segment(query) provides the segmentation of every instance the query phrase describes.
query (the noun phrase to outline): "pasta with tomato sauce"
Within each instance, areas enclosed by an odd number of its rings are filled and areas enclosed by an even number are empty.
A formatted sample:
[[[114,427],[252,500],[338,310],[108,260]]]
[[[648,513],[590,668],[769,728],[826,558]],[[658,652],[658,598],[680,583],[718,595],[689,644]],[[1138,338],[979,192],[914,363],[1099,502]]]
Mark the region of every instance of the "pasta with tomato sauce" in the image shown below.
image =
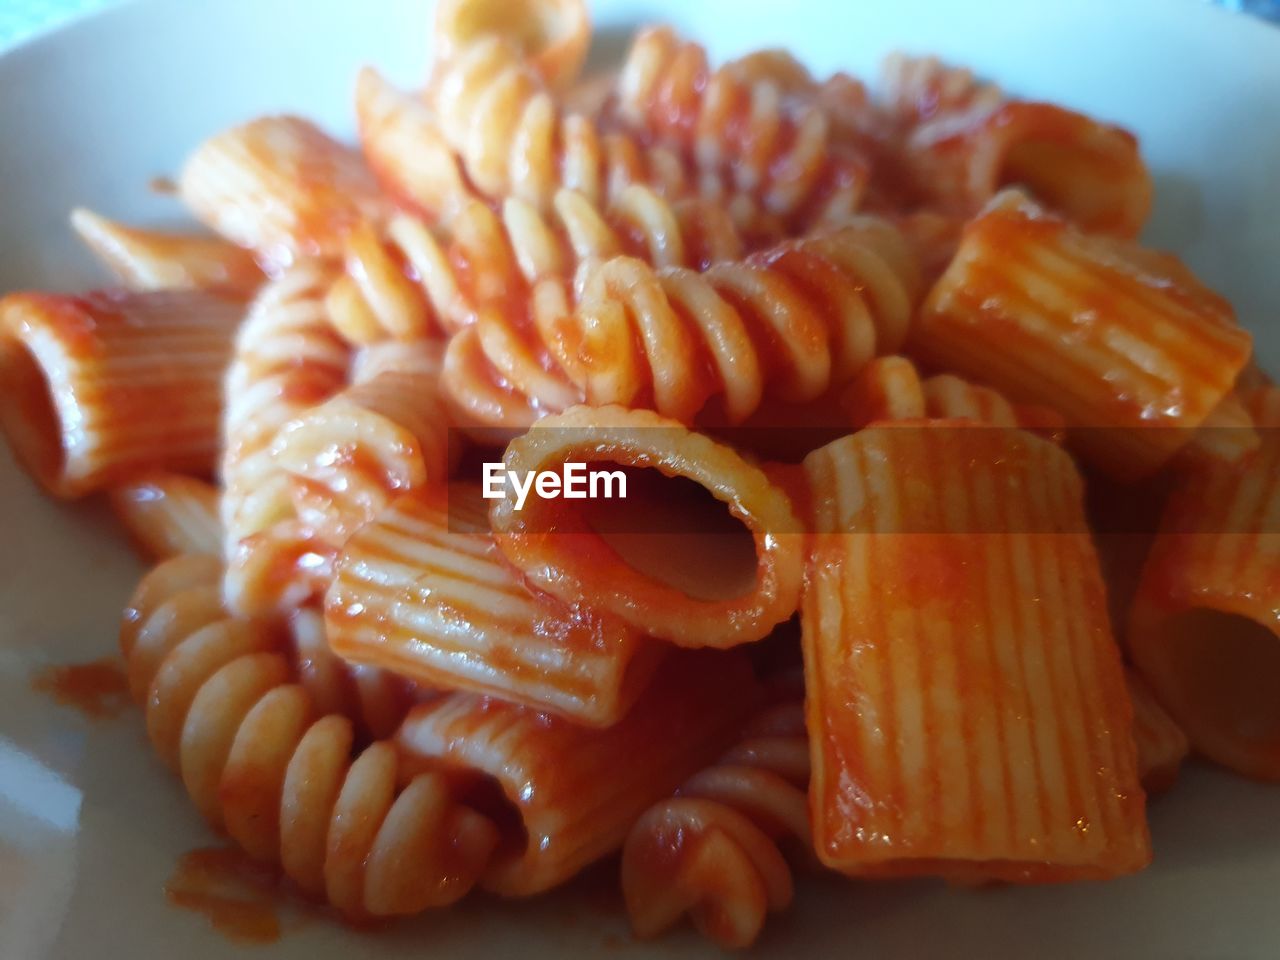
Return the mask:
[[[721,947],[740,948],[802,922],[814,873],[853,899],[884,878],[930,877],[969,887],[1107,880],[1141,871],[1152,858],[1146,794],[1182,790],[1201,760],[1260,781],[1280,781],[1280,400],[1230,302],[1178,258],[1136,240],[1151,211],[1152,178],[1135,136],[1104,117],[1018,97],[975,71],[928,56],[892,54],[874,79],[773,48],[725,52],[662,25],[643,26],[613,66],[598,64],[585,0],[438,0],[428,70],[403,88],[369,65],[355,74],[353,144],[300,116],[277,112],[208,132],[177,174],[177,202],[205,229],[116,222],[114,197],[72,211],[71,226],[114,285],[80,294],[24,290],[0,298],[0,426],[17,463],[53,498],[101,497],[151,568],[130,596],[117,634],[125,678],[150,743],[212,830],[346,918],[360,922],[447,907],[479,890],[503,898],[539,896],[604,860],[636,937],[653,938],[686,920]]]

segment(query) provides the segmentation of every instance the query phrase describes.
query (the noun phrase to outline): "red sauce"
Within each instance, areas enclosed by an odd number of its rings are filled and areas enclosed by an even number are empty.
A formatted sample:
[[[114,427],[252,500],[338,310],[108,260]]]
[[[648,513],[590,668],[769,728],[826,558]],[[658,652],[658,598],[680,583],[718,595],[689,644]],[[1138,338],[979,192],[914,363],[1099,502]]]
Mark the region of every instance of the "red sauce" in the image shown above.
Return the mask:
[[[165,886],[166,897],[173,905],[203,914],[214,929],[234,943],[270,943],[279,940],[282,931],[279,910],[285,899],[278,872],[273,867],[253,861],[239,849],[213,847],[194,850],[183,855]]]
[[[165,176],[157,176],[150,179],[147,185],[149,190],[156,194],[170,196],[177,195],[179,189],[177,183],[169,177]]]
[[[47,668],[37,673],[31,680],[31,688],[50,695],[59,703],[79,710],[88,717],[105,718],[118,713],[129,704],[128,680],[123,665],[115,658],[105,658],[100,660],[77,664],[71,664]]]

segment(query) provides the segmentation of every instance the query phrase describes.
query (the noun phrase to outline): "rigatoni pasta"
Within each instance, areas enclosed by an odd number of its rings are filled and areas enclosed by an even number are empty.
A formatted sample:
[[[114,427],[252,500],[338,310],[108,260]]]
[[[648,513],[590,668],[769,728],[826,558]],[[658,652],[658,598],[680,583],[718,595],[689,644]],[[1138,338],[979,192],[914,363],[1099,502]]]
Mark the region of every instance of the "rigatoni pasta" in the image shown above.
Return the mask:
[[[0,377],[5,385],[5,402],[0,408],[0,424],[23,465],[52,495],[76,498],[147,468],[210,473],[217,458],[223,402],[221,381],[231,353],[233,335],[245,308],[243,300],[211,293],[98,291],[77,296],[36,293],[14,293],[0,300]]]
[[[109,489],[112,507],[132,538],[148,556],[157,561],[181,554],[202,554],[217,556],[222,552],[223,540],[219,518],[220,490],[206,480],[187,475],[160,471],[145,473]]]
[[[1235,324],[1228,308],[1176,262],[1105,237],[1087,234],[1036,205],[1023,195],[1012,190],[1000,195],[968,225],[955,259],[929,295],[914,328],[909,349],[928,362],[980,380],[1018,401],[1052,407],[1064,416],[1080,452],[1110,472],[1133,479],[1153,472],[1190,439],[1191,433],[1227,395],[1250,353],[1250,335]]]
[[[1251,393],[1246,404],[1265,433],[1257,451],[1240,462],[1193,465],[1184,471],[1168,501],[1133,604],[1126,642],[1135,666],[1198,752],[1242,774],[1266,780],[1280,779],[1280,725],[1275,680],[1280,651],[1276,620],[1277,588],[1280,577],[1280,447],[1275,432],[1280,423],[1277,388],[1263,387]]]
[[[508,485],[490,510],[490,519],[501,551],[536,585],[568,603],[585,602],[678,645],[692,647],[727,647],[760,639],[796,610],[800,588],[803,539],[788,496],[766,474],[728,448],[647,411],[581,407],[544,420],[508,447],[503,466],[512,476],[529,476],[558,471],[577,458],[660,471],[662,475],[690,478],[723,504],[751,535],[755,563],[743,589],[722,595],[714,573],[685,588],[633,566],[565,499],[536,499],[518,508],[515,491]]]
[[[559,714],[588,725],[603,726],[618,722],[644,687],[661,652],[642,633],[606,613],[577,607],[529,586],[503,556],[490,533],[478,490],[431,490],[399,499],[373,522],[359,530],[341,552],[327,597],[327,636],[334,651],[349,661],[375,665],[432,685],[476,691]]]
[[[1013,429],[954,429],[946,421],[870,428],[809,454],[803,466],[810,486],[814,536],[802,616],[812,767],[814,848],[825,865],[856,876],[931,874],[966,880],[1048,881],[1127,874],[1147,865],[1150,847],[1130,730],[1131,712],[1118,649],[1111,636],[1099,567],[1084,524],[1081,481],[1065,452],[1049,442]],[[958,478],[945,488],[927,481],[932,475]]]

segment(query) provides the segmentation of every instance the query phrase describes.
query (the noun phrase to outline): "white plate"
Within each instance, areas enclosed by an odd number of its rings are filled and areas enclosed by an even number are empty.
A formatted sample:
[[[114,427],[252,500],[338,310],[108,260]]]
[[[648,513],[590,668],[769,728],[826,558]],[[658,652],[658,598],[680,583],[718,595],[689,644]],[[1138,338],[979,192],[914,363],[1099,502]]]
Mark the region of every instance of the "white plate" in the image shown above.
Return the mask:
[[[1157,203],[1148,238],[1182,253],[1204,278],[1233,298],[1273,371],[1280,357],[1280,31],[1185,0],[943,3],[619,0],[595,4],[606,48],[618,50],[628,25],[666,19],[723,55],[763,45],[787,45],[820,72],[843,66],[865,74],[891,48],[928,51],[974,65],[1012,90],[1085,109],[1136,130],[1157,177]],[[131,4],[21,47],[0,59],[0,290],[27,285],[70,289],[102,281],[65,229],[67,211],[77,203],[129,220],[163,222],[179,215],[174,201],[148,193],[148,178],[173,171],[198,139],[224,126],[266,111],[292,109],[349,133],[351,82],[360,63],[375,62],[405,84],[420,78],[428,53],[428,3],[416,0],[364,3],[306,0],[178,0]],[[181,852],[213,841],[174,781],[147,749],[138,714],[94,724],[29,689],[29,674],[40,665],[99,657],[114,650],[117,615],[140,569],[100,506],[51,504],[18,474],[7,454],[0,454],[0,958],[182,956],[186,960],[227,955],[228,945],[196,915],[167,906],[161,889]],[[1209,770],[1191,769],[1177,789],[1151,807],[1157,863],[1141,876],[1101,885],[963,892],[931,884],[804,883],[794,909],[767,926],[760,955],[915,957],[1274,957],[1280,954],[1280,794]],[[565,894],[517,905],[478,899],[461,908],[365,934],[313,920],[258,955],[274,957],[560,956],[569,951],[701,955],[711,949],[688,931],[648,947],[632,947],[621,918],[602,910],[590,883]]]

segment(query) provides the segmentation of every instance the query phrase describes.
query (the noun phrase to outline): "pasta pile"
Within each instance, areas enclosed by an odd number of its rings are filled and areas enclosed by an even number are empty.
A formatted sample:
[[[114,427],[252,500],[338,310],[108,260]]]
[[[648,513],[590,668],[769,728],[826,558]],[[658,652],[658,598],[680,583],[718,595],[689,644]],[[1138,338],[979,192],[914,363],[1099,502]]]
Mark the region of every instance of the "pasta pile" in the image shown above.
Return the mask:
[[[441,0],[426,86],[406,93],[369,68],[355,83],[359,145],[345,145],[302,117],[266,116],[216,134],[196,148],[179,176],[181,200],[211,233],[164,234],[77,209],[71,224],[117,279],[117,287],[82,294],[12,293],[0,301],[0,419],[18,461],[54,497],[105,492],[137,545],[156,562],[128,602],[119,639],[150,739],[212,827],[350,917],[404,915],[456,902],[477,886],[506,897],[539,894],[614,853],[636,935],[655,936],[685,917],[722,946],[747,946],[794,896],[794,869],[856,878],[932,876],[967,885],[1105,879],[1141,870],[1151,859],[1145,792],[1170,788],[1190,751],[1248,777],[1280,781],[1280,391],[1251,363],[1251,341],[1229,305],[1175,258],[1136,242],[1151,205],[1151,179],[1130,133],[1059,106],[1022,101],[934,58],[892,57],[874,86],[842,73],[820,79],[784,51],[762,50],[722,64],[665,26],[640,32],[618,71],[582,76],[590,29],[582,0]],[[1143,555],[1116,561],[1095,502],[1115,489],[1167,507]],[[514,492],[515,477],[567,473],[578,462],[631,487],[620,503]],[[781,429],[799,456],[772,459],[759,434]],[[480,460],[514,478],[495,498],[481,482]]]

